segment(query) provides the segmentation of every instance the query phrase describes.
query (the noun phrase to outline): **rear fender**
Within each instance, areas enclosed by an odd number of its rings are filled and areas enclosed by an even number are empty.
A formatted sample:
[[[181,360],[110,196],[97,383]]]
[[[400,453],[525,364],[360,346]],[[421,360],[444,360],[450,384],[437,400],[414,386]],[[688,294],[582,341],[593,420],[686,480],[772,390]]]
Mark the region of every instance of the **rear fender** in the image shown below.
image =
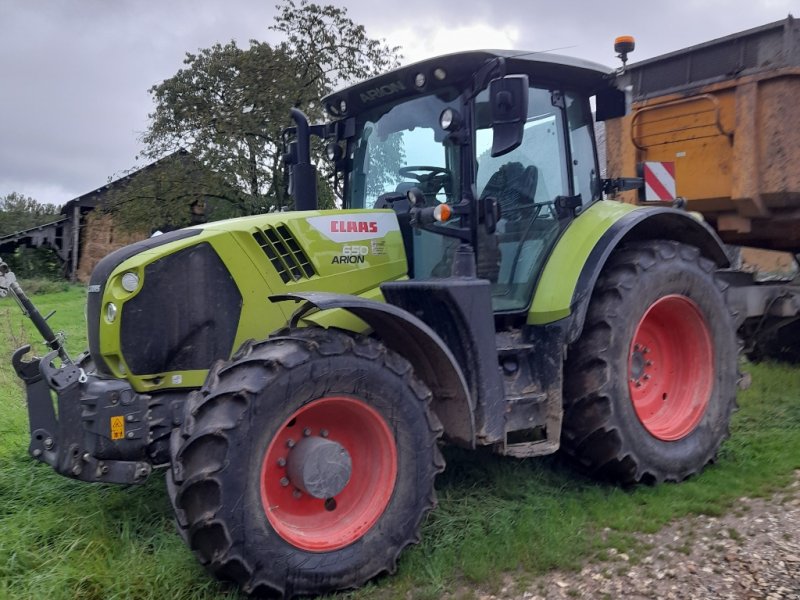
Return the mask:
[[[698,248],[701,254],[715,263],[718,268],[726,268],[730,264],[722,243],[714,230],[688,212],[666,207],[640,207],[601,200],[577,218],[562,236],[550,256],[538,285],[528,317],[528,324],[541,325],[568,318],[567,343],[575,341],[582,331],[588,304],[598,278],[612,252],[621,245],[627,242],[657,239],[678,241]]]
[[[392,305],[349,295],[310,292],[285,294],[269,297],[273,303],[290,300],[306,302],[293,315],[289,326],[294,327],[311,310],[315,308],[321,311],[333,309],[345,309],[366,323],[388,348],[404,357],[411,363],[417,376],[429,387],[433,394],[432,409],[443,425],[445,433],[452,442],[472,449],[475,444],[474,402],[461,369],[452,353],[437,334],[421,320],[404,310]]]

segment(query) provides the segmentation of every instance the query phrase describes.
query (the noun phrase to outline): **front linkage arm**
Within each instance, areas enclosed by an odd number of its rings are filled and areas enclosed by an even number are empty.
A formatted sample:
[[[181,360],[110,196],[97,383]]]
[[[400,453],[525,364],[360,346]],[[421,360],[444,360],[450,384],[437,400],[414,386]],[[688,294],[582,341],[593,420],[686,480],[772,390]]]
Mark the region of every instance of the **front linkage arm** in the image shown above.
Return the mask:
[[[11,294],[25,315],[30,318],[36,328],[43,338],[47,346],[56,352],[64,364],[73,364],[66,351],[63,342],[63,335],[54,333],[47,322],[48,317],[44,318],[19,285],[14,274],[6,263],[0,259],[0,298]]]
[[[51,351],[43,358],[35,357],[27,361],[23,358],[31,349],[30,345],[21,346],[13,353],[12,364],[18,376],[25,383],[31,439],[28,451],[34,458],[51,466],[60,474],[85,481],[116,483],[140,483],[147,479],[153,467],[145,458],[145,449],[149,441],[148,412],[149,397],[134,392],[126,381],[86,373],[83,367],[85,354],[75,362],[70,359],[64,346],[63,335],[54,333],[48,323],[22,289],[6,263],[0,260],[0,297],[13,296],[25,315],[29,317]],[[55,409],[52,392],[56,393],[58,410]],[[55,366],[58,359],[62,366]]]

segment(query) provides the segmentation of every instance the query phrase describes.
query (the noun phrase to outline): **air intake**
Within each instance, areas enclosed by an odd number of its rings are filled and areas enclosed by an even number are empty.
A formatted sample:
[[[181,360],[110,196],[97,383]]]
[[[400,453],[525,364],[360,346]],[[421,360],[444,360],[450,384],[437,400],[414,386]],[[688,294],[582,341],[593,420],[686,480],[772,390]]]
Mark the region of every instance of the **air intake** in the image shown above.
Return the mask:
[[[267,227],[262,231],[254,232],[254,237],[278,273],[284,283],[310,278],[315,274],[314,268],[310,261],[289,230],[284,224],[276,227]]]

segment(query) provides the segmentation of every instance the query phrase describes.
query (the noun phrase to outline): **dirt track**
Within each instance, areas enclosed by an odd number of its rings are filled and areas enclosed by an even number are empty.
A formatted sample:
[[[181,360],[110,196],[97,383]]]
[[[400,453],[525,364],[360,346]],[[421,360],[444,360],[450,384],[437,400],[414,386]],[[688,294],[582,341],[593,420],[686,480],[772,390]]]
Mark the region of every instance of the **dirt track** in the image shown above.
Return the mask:
[[[507,599],[546,600],[585,598],[638,600],[643,599],[743,599],[800,599],[800,471],[796,471],[795,482],[788,488],[767,499],[742,498],[730,513],[722,517],[693,517],[677,521],[655,534],[642,534],[638,539],[650,550],[634,558],[611,551],[609,560],[587,564],[579,573],[555,572],[535,579],[522,587],[512,581],[497,594],[480,594],[481,600]]]

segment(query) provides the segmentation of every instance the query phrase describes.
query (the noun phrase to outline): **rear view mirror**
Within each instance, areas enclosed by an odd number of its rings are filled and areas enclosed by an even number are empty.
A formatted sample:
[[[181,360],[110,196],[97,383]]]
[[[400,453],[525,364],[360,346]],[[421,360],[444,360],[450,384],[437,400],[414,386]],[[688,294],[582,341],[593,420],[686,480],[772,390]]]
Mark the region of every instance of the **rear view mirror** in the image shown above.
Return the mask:
[[[603,121],[624,116],[627,114],[627,105],[626,94],[621,90],[614,88],[608,88],[597,93],[596,98],[596,121]]]
[[[510,75],[490,81],[489,89],[493,137],[491,156],[496,157],[501,156],[517,148],[522,142],[524,127],[527,117],[529,84],[527,75]]]

